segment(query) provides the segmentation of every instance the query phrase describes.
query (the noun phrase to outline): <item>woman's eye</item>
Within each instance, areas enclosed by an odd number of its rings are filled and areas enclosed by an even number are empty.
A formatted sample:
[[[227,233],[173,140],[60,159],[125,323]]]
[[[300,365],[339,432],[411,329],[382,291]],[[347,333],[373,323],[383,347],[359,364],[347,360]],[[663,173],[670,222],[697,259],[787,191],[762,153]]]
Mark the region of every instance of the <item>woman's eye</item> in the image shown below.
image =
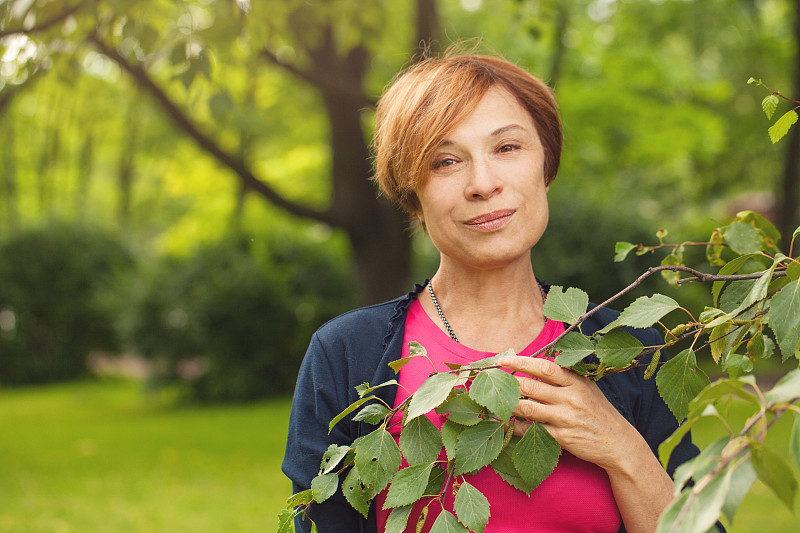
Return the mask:
[[[501,152],[509,152],[515,150],[519,148],[519,146],[514,144],[505,144],[500,147],[498,151]]]
[[[442,158],[444,159],[437,160],[434,164],[434,168],[441,168],[451,166],[455,164],[455,160],[451,158]]]

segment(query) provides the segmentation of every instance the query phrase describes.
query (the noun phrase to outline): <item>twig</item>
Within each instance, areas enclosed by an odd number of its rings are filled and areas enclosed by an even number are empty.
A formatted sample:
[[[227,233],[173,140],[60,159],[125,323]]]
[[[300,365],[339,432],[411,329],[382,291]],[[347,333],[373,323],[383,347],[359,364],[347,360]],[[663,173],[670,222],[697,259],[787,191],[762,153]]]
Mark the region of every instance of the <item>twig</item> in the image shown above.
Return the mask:
[[[80,9],[81,5],[79,4],[66,9],[51,18],[29,28],[23,28],[11,29],[0,31],[0,38],[10,35],[21,34],[28,34],[43,31],[59,23],[67,18]]]

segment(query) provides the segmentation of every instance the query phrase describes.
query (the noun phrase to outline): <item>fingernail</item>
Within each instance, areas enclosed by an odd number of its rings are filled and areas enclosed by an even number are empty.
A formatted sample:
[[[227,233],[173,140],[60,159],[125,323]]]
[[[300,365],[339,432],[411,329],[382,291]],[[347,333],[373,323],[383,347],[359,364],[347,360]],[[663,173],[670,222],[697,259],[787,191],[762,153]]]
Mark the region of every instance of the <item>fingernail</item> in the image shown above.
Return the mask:
[[[512,358],[507,356],[500,358],[498,362],[499,362],[500,365],[508,365],[512,363]]]

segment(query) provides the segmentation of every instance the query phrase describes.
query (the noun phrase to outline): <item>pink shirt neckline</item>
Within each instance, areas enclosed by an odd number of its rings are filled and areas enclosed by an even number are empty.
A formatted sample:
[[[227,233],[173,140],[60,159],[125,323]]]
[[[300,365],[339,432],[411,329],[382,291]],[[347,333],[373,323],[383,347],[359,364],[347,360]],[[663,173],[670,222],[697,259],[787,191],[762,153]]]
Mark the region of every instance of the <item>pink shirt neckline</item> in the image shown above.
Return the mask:
[[[605,470],[581,460],[564,451],[553,474],[534,490],[530,497],[507,484],[488,466],[474,476],[466,476],[466,480],[481,490],[490,501],[491,515],[486,532],[491,533],[552,532],[585,531],[612,533],[618,531],[621,521]],[[417,356],[404,366],[398,377],[399,385],[394,406],[400,405],[409,395],[408,391],[416,390],[429,375],[433,366],[438,371],[448,370],[445,362],[464,364],[496,354],[475,350],[454,341],[433,320],[416,300],[409,307],[405,329],[403,357],[409,357],[408,342],[417,341],[425,348],[431,361]],[[519,355],[531,355],[557,337],[565,328],[561,322],[547,320],[541,332]],[[386,494],[385,490],[375,499],[378,531],[383,533],[389,511],[382,509]],[[428,519],[422,533],[427,533],[441,508],[435,503],[430,506]],[[418,502],[411,514],[406,532],[412,533],[422,506]],[[432,411],[426,415],[439,429],[445,418]],[[452,512],[453,498],[452,491],[447,490],[444,502],[445,508]],[[399,441],[399,423],[390,426],[390,433]],[[403,467],[408,466],[403,459]]]

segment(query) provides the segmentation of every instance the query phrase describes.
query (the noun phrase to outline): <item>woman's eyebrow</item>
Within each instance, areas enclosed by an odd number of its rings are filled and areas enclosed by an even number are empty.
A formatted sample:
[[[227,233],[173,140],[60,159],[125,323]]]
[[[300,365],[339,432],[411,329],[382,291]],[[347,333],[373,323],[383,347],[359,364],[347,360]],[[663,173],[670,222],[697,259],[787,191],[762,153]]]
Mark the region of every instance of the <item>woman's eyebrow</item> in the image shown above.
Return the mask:
[[[491,137],[499,136],[511,130],[519,129],[524,131],[526,129],[522,126],[517,124],[510,124],[499,128],[490,133]]]

